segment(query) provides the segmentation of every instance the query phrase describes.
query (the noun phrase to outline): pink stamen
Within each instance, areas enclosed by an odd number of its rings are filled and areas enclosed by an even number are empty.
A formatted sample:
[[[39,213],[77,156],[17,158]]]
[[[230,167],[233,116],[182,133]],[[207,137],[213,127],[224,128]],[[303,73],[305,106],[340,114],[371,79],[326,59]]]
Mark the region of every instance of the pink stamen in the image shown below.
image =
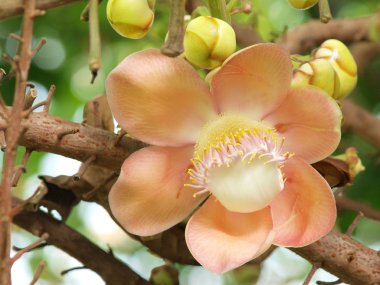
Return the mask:
[[[276,133],[271,129],[264,130],[260,129],[246,130],[241,129],[235,133],[226,134],[223,139],[218,140],[215,144],[209,146],[209,148],[205,149],[202,156],[196,152],[193,161],[192,159],[193,167],[187,171],[192,184],[184,184],[189,187],[197,189],[202,189],[194,194],[194,197],[210,192],[208,182],[208,178],[209,170],[213,168],[225,166],[229,167],[236,159],[240,159],[244,164],[247,158],[250,164],[254,158],[266,159],[265,164],[275,162],[279,163],[280,169],[284,161],[294,155],[287,152],[282,154],[285,138],[278,138]]]

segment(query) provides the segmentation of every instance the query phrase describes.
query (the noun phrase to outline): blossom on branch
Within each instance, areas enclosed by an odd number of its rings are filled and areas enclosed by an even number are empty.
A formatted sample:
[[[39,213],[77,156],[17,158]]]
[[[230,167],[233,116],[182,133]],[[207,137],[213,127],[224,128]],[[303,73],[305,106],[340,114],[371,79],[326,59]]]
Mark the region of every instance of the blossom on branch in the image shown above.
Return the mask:
[[[226,60],[218,72],[211,78],[211,88],[201,79],[193,68],[182,58],[168,58],[155,49],[144,50],[128,57],[112,71],[107,80],[107,94],[110,106],[117,121],[132,136],[151,145],[132,154],[123,164],[119,178],[111,190],[109,197],[110,207],[115,217],[128,232],[143,236],[150,236],[161,232],[180,222],[193,213],[186,226],[186,242],[191,252],[198,262],[211,271],[222,273],[237,267],[255,258],[268,249],[271,244],[294,247],[305,246],[319,239],[330,231],[335,222],[336,210],[334,198],[328,184],[309,164],[323,159],[334,151],[340,140],[341,111],[336,102],[321,90],[310,86],[303,88],[291,87],[292,67],[289,55],[285,50],[275,44],[259,44],[239,51]]]

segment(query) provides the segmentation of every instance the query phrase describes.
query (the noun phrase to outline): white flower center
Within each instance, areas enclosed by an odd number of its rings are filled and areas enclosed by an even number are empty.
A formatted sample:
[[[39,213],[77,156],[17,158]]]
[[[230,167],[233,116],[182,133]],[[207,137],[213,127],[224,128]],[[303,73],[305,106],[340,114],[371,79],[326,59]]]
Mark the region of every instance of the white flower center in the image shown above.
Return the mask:
[[[284,179],[280,168],[284,161],[289,158],[290,153],[283,153],[283,146],[284,138],[279,139],[274,130],[263,125],[257,122],[257,127],[250,129],[240,129],[228,134],[221,138],[213,141],[207,149],[206,147],[201,155],[197,150],[192,161],[193,165],[188,171],[192,184],[185,185],[201,190],[194,195],[206,193],[210,193],[216,197],[224,207],[231,211],[245,213],[256,211],[266,207],[284,187]]]

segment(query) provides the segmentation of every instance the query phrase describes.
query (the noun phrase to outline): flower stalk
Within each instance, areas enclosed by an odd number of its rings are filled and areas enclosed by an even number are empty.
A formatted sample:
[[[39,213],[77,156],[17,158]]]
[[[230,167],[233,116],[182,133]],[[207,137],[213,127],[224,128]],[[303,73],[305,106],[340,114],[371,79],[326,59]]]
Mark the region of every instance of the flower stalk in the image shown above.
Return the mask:
[[[231,22],[231,18],[227,10],[226,3],[226,1],[224,0],[208,0],[208,3],[211,14],[211,16],[218,18],[230,24]]]
[[[318,4],[319,6],[319,10],[320,18],[321,22],[326,23],[328,23],[332,18],[332,16],[328,1],[329,0],[319,0]]]

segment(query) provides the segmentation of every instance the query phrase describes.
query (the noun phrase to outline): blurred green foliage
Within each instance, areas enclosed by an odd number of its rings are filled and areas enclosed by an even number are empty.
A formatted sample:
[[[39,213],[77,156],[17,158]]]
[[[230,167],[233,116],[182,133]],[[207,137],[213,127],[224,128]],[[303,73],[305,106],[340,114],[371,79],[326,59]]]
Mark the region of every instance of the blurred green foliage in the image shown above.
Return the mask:
[[[36,18],[34,38],[35,44],[43,37],[47,37],[47,43],[33,61],[30,73],[29,80],[37,84],[40,97],[44,97],[50,85],[54,83],[57,87],[51,106],[51,114],[70,120],[80,122],[82,109],[86,101],[99,94],[104,94],[104,83],[106,76],[126,55],[145,48],[161,46],[166,35],[169,17],[169,1],[156,1],[155,22],[148,36],[141,40],[132,40],[120,37],[108,24],[105,11],[106,1],[100,4],[100,26],[102,45],[102,68],[94,85],[90,84],[91,75],[88,69],[88,24],[78,20],[86,3],[81,2],[50,10],[42,17]],[[235,21],[256,25],[259,33],[264,40],[272,41],[286,30],[318,16],[318,7],[303,11],[291,9],[286,0],[252,0],[253,14],[233,16]],[[366,170],[358,176],[353,185],[346,190],[347,194],[355,199],[367,202],[370,206],[380,209],[380,152],[363,140],[354,134],[344,134],[341,145],[335,153],[342,153],[347,146],[353,146],[357,148]],[[358,86],[350,97],[378,116],[380,115],[380,58],[369,64],[364,73],[360,75]],[[334,17],[354,17],[371,15],[378,10],[378,0],[335,0],[330,3]],[[17,42],[7,36],[11,33],[19,33],[21,21],[20,16],[0,22],[0,51],[15,55]],[[87,235],[91,232],[86,223],[86,217],[82,212],[75,210],[68,221],[70,225]],[[44,154],[34,152],[28,164],[28,173],[23,177],[24,181],[39,174],[40,164]],[[53,272],[49,263],[41,278],[50,284],[61,284],[59,272]],[[1,92],[7,103],[11,103],[13,92],[13,81],[6,81],[1,87]],[[343,213],[339,216],[338,225],[344,230],[354,217],[354,213]],[[46,259],[46,251],[36,251],[29,260],[32,268],[35,268],[41,259]],[[140,247],[135,245],[120,250],[121,254],[136,251]],[[230,275],[225,279],[225,284],[235,284],[237,279]],[[0,66],[8,71],[9,67],[4,61],[0,61]],[[24,190],[25,183],[21,183],[18,192],[21,196]],[[26,240],[31,239],[31,235],[25,235]],[[107,241],[101,241],[103,248]],[[369,235],[374,235],[373,231],[369,231]]]

